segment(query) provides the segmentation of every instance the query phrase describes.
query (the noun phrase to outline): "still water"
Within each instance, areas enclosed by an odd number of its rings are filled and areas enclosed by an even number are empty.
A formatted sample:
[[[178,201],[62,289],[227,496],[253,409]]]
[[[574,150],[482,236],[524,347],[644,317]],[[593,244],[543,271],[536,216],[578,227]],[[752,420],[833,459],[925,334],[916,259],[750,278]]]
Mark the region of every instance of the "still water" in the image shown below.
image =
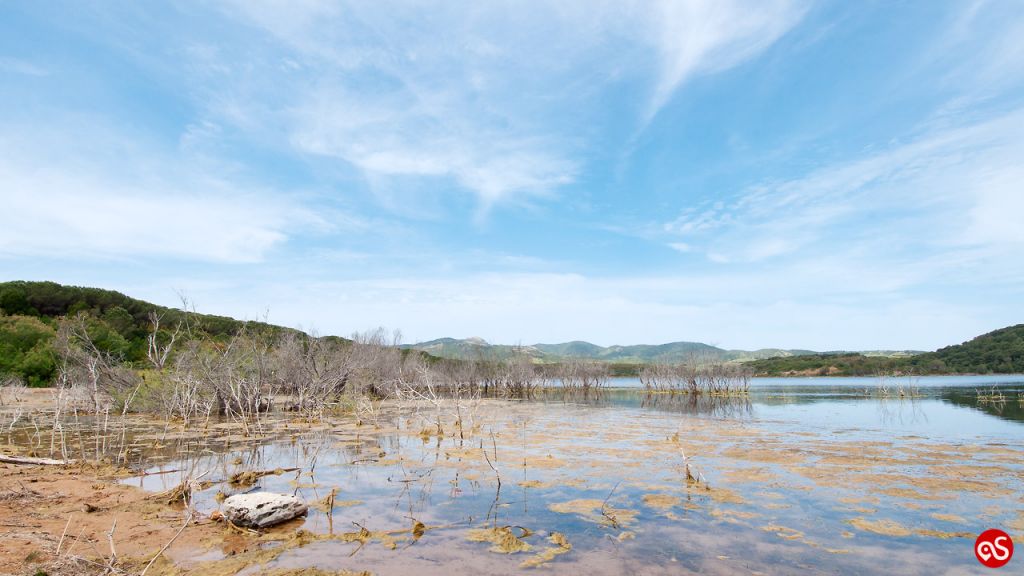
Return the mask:
[[[1024,377],[921,377],[900,397],[895,382],[880,385],[877,379],[755,379],[748,397],[722,398],[643,394],[635,380],[614,380],[612,389],[585,397],[553,391],[531,401],[479,400],[437,403],[384,403],[359,415],[316,426],[280,420],[271,424],[276,432],[263,440],[226,443],[219,449],[166,460],[148,471],[185,470],[215,481],[194,496],[199,510],[217,509],[218,496],[259,489],[297,494],[314,505],[307,517],[264,536],[256,545],[272,552],[238,573],[255,574],[271,569],[302,568],[369,570],[376,574],[527,574],[534,571],[562,574],[862,574],[866,573],[973,574],[984,571],[972,554],[975,535],[995,526],[1024,541]],[[225,480],[238,471],[282,468],[300,471],[263,477],[253,486],[233,486]],[[176,558],[185,564],[231,555],[237,538]],[[164,490],[181,481],[177,474],[161,474],[129,480],[151,490]],[[286,539],[300,527],[313,535],[300,541]]]

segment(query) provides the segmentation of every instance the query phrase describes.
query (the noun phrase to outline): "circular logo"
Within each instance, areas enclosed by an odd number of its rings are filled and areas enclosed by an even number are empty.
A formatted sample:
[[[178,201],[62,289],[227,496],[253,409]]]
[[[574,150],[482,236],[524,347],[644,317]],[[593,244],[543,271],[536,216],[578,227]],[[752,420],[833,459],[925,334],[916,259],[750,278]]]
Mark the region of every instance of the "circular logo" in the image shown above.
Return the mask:
[[[996,529],[989,529],[980,534],[976,540],[975,545],[975,553],[979,562],[985,566],[991,568],[998,568],[1003,566],[1009,562],[1013,555],[1013,543],[1010,537],[1003,531]]]

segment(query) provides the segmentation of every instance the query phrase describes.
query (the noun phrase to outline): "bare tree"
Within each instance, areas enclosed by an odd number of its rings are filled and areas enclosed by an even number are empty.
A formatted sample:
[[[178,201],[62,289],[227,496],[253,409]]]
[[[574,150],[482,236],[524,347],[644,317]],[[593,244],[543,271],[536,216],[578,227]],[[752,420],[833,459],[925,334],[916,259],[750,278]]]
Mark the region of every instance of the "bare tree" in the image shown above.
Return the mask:
[[[55,347],[61,359],[60,372],[57,379],[71,387],[85,385],[96,413],[106,412],[115,403],[120,402],[123,410],[127,409],[139,388],[140,381],[133,371],[124,366],[122,357],[101,348],[90,333],[88,316],[83,312],[73,317],[63,319],[60,324],[55,341]]]
[[[150,325],[150,333],[147,339],[147,357],[152,366],[158,370],[162,370],[165,366],[169,356],[176,342],[182,331],[183,322],[179,321],[175,327],[174,331],[161,344],[160,337],[160,326],[163,314],[151,311],[149,315]]]

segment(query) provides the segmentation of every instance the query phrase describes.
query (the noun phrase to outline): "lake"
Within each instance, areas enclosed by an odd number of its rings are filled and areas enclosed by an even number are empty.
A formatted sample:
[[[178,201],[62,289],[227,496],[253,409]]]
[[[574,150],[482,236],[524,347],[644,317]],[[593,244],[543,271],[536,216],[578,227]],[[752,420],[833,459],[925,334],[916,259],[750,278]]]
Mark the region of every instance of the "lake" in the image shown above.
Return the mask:
[[[268,569],[305,568],[368,570],[376,574],[522,574],[537,571],[560,574],[859,574],[863,573],[974,574],[982,571],[973,554],[974,537],[987,528],[1001,528],[1024,543],[1024,376],[922,378],[903,384],[868,378],[755,379],[747,397],[714,397],[643,393],[634,379],[614,380],[608,390],[586,396],[555,390],[531,400],[473,399],[372,404],[355,415],[312,426],[277,414],[265,423],[270,433],[259,439],[244,439],[224,423],[204,434],[217,441],[198,452],[195,435],[155,430],[139,434],[137,444],[151,444],[149,473],[183,469],[213,482],[194,494],[196,507],[208,513],[224,495],[259,489],[298,494],[314,505],[306,517],[257,538],[255,545],[267,550],[258,566],[223,565],[227,573],[256,574]],[[231,557],[237,537],[177,560],[184,564]],[[253,486],[232,485],[225,480],[236,472],[299,467],[298,471],[260,477]],[[181,481],[182,472],[129,479],[149,490],[168,490]]]

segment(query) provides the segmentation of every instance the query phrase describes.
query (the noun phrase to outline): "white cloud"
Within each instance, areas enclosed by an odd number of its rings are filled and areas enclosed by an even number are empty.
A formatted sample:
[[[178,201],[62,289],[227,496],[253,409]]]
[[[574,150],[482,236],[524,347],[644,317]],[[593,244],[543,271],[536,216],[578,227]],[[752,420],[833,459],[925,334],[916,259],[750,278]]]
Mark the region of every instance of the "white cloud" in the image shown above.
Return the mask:
[[[1016,156],[1017,160],[1009,159],[1006,164],[989,167],[982,167],[973,183],[974,202],[967,215],[968,220],[967,227],[962,238],[963,242],[990,245],[1018,245],[1024,247],[1024,226],[1021,221],[1024,216],[1024,166],[1019,165],[1019,159],[1024,156]],[[1016,151],[1024,155],[1024,145]]]
[[[684,211],[679,217],[661,226],[667,236],[703,249],[713,261],[725,262],[754,262],[807,251],[817,255],[851,246],[880,250],[887,254],[929,247],[938,250],[979,245],[998,250],[1024,240],[1014,216],[1020,208],[1022,196],[1020,158],[1024,156],[1024,110],[962,127],[933,127],[914,140],[860,158],[824,167],[799,178],[754,186],[725,203]]]
[[[373,181],[392,185],[387,176],[409,176],[432,179],[434,188],[443,187],[443,179],[475,194],[485,210],[494,203],[547,194],[575,180],[587,155],[588,140],[604,111],[602,99],[608,89],[623,81],[637,82],[651,94],[649,100],[616,112],[645,123],[693,75],[724,70],[758,54],[798,22],[804,11],[796,1],[656,1],[623,3],[610,1],[484,3],[471,7],[441,3],[342,3],[230,2],[224,12],[252,25],[291,53],[284,58],[249,58],[250,65],[261,66],[258,74],[228,75],[232,84],[219,85],[209,103],[215,120],[243,117],[249,126],[279,125],[299,152],[338,158],[362,170]],[[239,102],[281,102],[285,113],[256,106],[239,113]],[[199,50],[202,69],[216,69],[211,50]],[[224,74],[203,76],[202,83],[222,78]],[[224,91],[241,91],[234,97],[224,97]],[[282,61],[302,64],[281,66]]]
[[[300,229],[326,230],[329,224],[281,194],[239,184],[196,169],[187,161],[130,145],[115,145],[114,140],[132,141],[129,134],[114,135],[105,129],[79,131],[70,122],[58,139],[55,134],[32,134],[7,126],[6,138],[0,138],[0,256],[38,256],[87,260],[144,256],[220,262],[254,262],[262,260],[269,251],[284,244],[292,233]],[[97,147],[103,152],[85,151],[74,142]]]
[[[356,94],[347,94],[336,88],[323,90],[295,109],[291,140],[301,151],[344,159],[371,174],[385,176],[421,176],[453,179],[458,185],[476,192],[484,204],[489,206],[511,193],[540,194],[571,181],[576,171],[574,163],[555,151],[557,145],[540,138],[522,137],[496,132],[486,134],[490,129],[444,119],[456,111],[428,112],[412,101],[405,105],[370,102]]]
[[[730,68],[763,51],[800,21],[806,11],[806,3],[794,0],[767,0],[760,2],[749,2],[733,0],[690,1],[660,0],[651,12],[656,29],[661,70],[647,114],[648,118],[653,117],[683,82],[697,74],[714,72]]]
[[[327,281],[292,278],[287,284],[269,281],[249,282],[208,290],[183,284],[202,311],[250,318],[268,308],[273,322],[318,329],[319,333],[343,335],[378,326],[401,330],[409,342],[445,336],[478,336],[499,344],[554,342],[583,339],[604,345],[697,340],[731,348],[783,347],[828,349],[937,348],[1004,325],[1006,311],[982,302],[958,302],[901,294],[902,289],[923,279],[915,270],[895,274],[882,268],[858,267],[825,264],[784,266],[767,272],[751,270],[728,273],[607,278],[555,273],[496,273],[442,278],[414,276]],[[332,306],[310,308],[307,302],[332,302]],[[301,285],[302,298],[296,298],[296,284]]]

